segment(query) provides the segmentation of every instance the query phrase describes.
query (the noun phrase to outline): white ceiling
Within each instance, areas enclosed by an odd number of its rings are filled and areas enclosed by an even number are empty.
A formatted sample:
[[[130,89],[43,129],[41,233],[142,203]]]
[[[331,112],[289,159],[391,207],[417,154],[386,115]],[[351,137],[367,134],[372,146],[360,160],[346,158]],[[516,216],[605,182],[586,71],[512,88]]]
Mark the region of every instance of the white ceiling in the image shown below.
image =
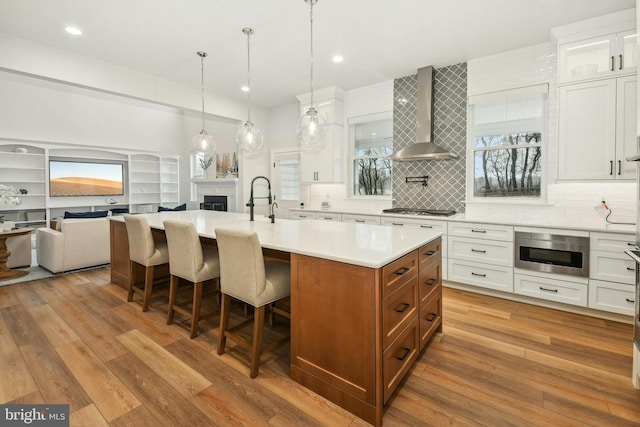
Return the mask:
[[[205,59],[205,86],[208,91],[243,100],[247,95],[239,89],[246,81],[246,37],[241,31],[244,26],[255,30],[251,45],[252,102],[269,108],[296,102],[295,95],[310,91],[309,5],[302,0],[0,0],[0,31],[17,36],[194,86],[200,89],[200,60],[195,51],[204,50],[210,55]],[[635,0],[319,0],[314,7],[314,89],[335,86],[347,90],[416,73],[417,68],[429,65],[439,67],[548,41],[550,28],[617,11],[635,7]],[[83,29],[83,36],[74,37],[63,31],[69,24]],[[342,64],[332,64],[331,57],[338,52],[346,58]]]

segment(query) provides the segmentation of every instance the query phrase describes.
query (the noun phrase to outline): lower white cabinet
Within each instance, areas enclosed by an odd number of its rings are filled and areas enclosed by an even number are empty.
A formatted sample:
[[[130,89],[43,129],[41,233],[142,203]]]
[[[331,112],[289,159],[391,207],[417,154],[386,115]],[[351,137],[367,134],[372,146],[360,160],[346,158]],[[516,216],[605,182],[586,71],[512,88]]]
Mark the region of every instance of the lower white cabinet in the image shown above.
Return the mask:
[[[591,308],[633,316],[634,312],[635,294],[635,290],[633,285],[622,284],[596,280],[589,280],[589,301],[588,306]]]
[[[367,224],[371,224],[380,225],[380,217],[375,215],[370,215],[348,214],[342,214],[342,222],[350,222]]]
[[[454,259],[481,262],[508,267],[512,267],[514,258],[513,253],[514,249],[513,242],[484,240],[452,236],[448,236],[448,256]]]
[[[447,275],[448,280],[477,286],[507,292],[513,292],[513,268],[480,263],[449,258]]]
[[[620,283],[631,284],[635,284],[635,262],[621,251],[617,252],[592,251],[590,253],[590,278]]]
[[[575,282],[567,280],[558,280],[547,277],[533,276],[515,273],[514,276],[514,293],[572,305],[586,307],[588,302],[588,285],[585,280],[584,282]]]
[[[300,220],[311,219],[315,219],[316,217],[316,213],[314,212],[305,212],[291,211],[290,214],[290,219]]]
[[[315,218],[321,220],[332,221],[341,222],[342,219],[342,215],[338,213],[322,212],[318,212],[315,214]]]

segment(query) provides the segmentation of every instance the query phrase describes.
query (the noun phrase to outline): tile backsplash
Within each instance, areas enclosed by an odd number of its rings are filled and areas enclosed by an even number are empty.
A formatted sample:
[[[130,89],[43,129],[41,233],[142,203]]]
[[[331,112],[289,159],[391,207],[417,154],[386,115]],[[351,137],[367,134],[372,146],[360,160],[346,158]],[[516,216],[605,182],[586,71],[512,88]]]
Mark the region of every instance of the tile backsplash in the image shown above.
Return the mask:
[[[434,69],[432,142],[444,148],[455,152],[460,156],[458,160],[438,161],[393,162],[393,207],[400,207],[442,209],[452,209],[464,213],[467,122],[467,63],[462,63],[441,68]],[[416,121],[417,75],[394,79],[394,96],[393,129],[394,152],[416,142]],[[429,175],[428,185],[424,187],[419,183],[406,183],[405,177]]]

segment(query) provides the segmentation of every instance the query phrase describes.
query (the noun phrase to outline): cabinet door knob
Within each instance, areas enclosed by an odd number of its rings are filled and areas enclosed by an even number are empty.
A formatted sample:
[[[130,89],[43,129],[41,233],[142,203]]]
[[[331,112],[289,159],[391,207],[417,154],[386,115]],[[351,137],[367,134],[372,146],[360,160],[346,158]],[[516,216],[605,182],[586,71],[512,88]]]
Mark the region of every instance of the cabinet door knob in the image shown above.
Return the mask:
[[[623,65],[623,56],[621,53],[619,56],[619,70],[622,70],[624,68]]]
[[[411,305],[408,303],[403,303],[402,306],[394,310],[398,313],[402,313],[406,311],[406,309],[410,307]]]
[[[412,349],[404,347],[403,349],[404,351],[403,355],[395,358],[400,361],[404,361],[407,356],[408,356]]]
[[[411,269],[407,267],[403,267],[401,268],[394,273],[398,275],[403,275],[407,273],[407,272]]]
[[[610,161],[610,175],[613,175],[613,161]]]
[[[613,56],[611,56],[611,67],[610,71],[614,71],[615,69],[614,60],[615,62],[615,57]]]
[[[618,175],[621,175],[621,162],[622,161],[618,160]]]

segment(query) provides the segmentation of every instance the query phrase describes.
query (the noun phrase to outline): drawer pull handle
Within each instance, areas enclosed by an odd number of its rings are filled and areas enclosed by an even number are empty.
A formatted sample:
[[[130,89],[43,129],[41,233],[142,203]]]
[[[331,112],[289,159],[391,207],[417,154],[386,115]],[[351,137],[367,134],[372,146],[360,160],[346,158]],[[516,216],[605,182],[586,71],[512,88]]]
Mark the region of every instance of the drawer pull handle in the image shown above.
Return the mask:
[[[472,247],[471,251],[473,252],[480,253],[486,253],[486,250],[481,250],[473,249]]]
[[[425,255],[430,257],[431,256],[432,256],[438,253],[438,251],[436,250],[430,250],[425,253]]]
[[[634,300],[627,298],[626,297],[626,301],[630,303],[635,303],[635,300]]]
[[[355,218],[355,222],[360,223],[364,223],[365,221],[366,220],[356,219]]]
[[[486,233],[486,230],[480,230],[472,229],[471,232],[476,233]]]
[[[403,303],[401,308],[397,308],[395,311],[399,313],[402,313],[407,310],[406,309],[410,307],[410,304],[408,303]]]
[[[635,271],[635,268],[626,267],[627,270],[630,271]]]
[[[406,347],[404,347],[404,352],[402,356],[398,357],[395,358],[400,361],[404,361],[409,354],[411,353],[411,349]]]
[[[407,273],[407,272],[411,269],[407,267],[403,267],[395,272],[395,274],[399,275],[403,275]]]
[[[635,243],[627,242],[627,246],[636,246],[636,244]]]
[[[402,226],[405,224],[401,223],[392,222],[392,225],[395,226]]]
[[[433,278],[428,280],[424,283],[429,286],[433,286],[435,283],[436,285],[437,279]]]
[[[434,227],[431,225],[420,225],[421,228],[426,228],[431,229]]]
[[[325,220],[332,220],[335,218],[331,217],[324,217]]]
[[[471,272],[471,275],[481,277],[486,277],[486,274],[482,274]]]
[[[550,292],[556,293],[559,291],[556,289],[550,289],[542,287],[539,287],[540,290]]]
[[[431,322],[435,320],[437,316],[437,314],[435,313],[431,313],[429,317],[429,318],[425,319],[429,322]]]

